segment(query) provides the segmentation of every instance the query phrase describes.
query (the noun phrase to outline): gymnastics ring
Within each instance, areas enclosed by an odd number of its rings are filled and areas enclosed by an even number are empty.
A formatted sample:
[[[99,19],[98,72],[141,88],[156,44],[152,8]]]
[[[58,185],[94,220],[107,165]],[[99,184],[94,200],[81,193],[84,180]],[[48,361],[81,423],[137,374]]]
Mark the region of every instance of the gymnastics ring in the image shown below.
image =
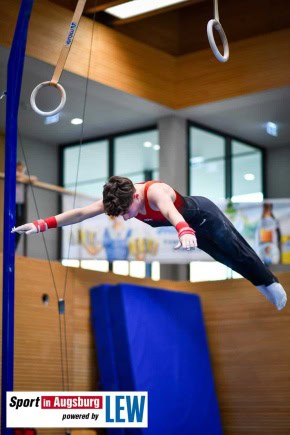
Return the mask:
[[[221,24],[220,23],[217,19],[212,19],[208,22],[207,27],[207,33],[210,46],[215,56],[220,62],[224,62],[228,61],[229,55],[229,47],[228,43],[227,38]],[[221,54],[216,44],[213,33],[213,28],[215,28],[218,32],[221,38],[223,46],[224,54],[224,55]]]
[[[50,81],[46,81],[41,83],[35,87],[31,94],[30,101],[32,107],[35,112],[42,116],[51,116],[56,114],[62,110],[66,102],[66,94],[65,90],[59,83],[55,83],[55,84]],[[36,102],[36,97],[40,89],[47,86],[55,86],[59,91],[61,95],[61,101],[57,108],[51,111],[47,112],[42,111],[37,107]]]

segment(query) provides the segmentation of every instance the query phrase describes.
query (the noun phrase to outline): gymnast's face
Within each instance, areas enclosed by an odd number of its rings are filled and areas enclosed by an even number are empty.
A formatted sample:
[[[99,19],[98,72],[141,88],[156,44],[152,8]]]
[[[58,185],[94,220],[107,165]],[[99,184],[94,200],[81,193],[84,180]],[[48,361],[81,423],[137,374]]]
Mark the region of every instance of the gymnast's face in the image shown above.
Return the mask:
[[[127,212],[123,214],[123,219],[126,221],[134,217],[138,214],[140,206],[140,204],[139,195],[134,195],[133,197],[133,201],[129,208]]]

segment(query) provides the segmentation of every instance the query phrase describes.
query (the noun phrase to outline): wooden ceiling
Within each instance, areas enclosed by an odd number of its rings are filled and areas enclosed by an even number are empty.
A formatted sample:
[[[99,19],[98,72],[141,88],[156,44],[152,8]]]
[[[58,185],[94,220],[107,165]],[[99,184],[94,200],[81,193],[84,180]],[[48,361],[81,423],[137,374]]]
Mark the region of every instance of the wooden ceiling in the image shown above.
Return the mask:
[[[128,19],[119,20],[103,11],[107,8],[127,1],[125,0],[86,0],[85,15],[141,42],[175,56],[182,55],[209,48],[206,31],[207,22],[214,16],[213,9],[213,0],[189,0],[183,3]],[[229,43],[264,34],[290,27],[290,0],[265,0],[219,0],[219,12],[220,20],[226,33]],[[50,0],[62,6],[74,10],[78,0]]]

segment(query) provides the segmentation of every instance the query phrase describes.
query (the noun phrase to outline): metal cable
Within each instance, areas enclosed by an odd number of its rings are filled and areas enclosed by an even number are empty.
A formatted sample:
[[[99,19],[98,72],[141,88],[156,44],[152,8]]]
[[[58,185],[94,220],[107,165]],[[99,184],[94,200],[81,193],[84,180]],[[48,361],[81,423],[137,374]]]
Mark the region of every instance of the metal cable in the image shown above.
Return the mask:
[[[61,370],[63,391],[70,391],[70,383],[68,361],[67,330],[66,319],[66,314],[65,309],[63,314],[60,313],[59,306],[58,309],[59,328],[60,346]],[[83,141],[86,110],[88,91],[89,77],[92,55],[92,49],[94,33],[94,29],[96,12],[93,17],[92,30],[90,46],[90,52],[87,72],[85,92],[84,102],[82,114],[83,124],[82,124],[77,167],[76,179],[74,193],[73,208],[75,208],[76,199],[80,164],[81,152]],[[61,300],[56,284],[46,241],[44,234],[42,234],[46,255],[49,265],[50,272],[53,282],[54,291],[58,302]],[[30,178],[29,168],[21,137],[18,130],[19,141],[27,170],[29,178]],[[40,216],[35,196],[34,190],[31,184],[30,184],[37,216],[40,220]],[[67,288],[68,274],[68,268],[66,268],[63,297],[64,302]],[[68,252],[68,258],[69,260],[72,237],[72,226],[70,232]],[[62,330],[61,316],[63,315],[64,325],[64,333]],[[66,386],[65,383],[65,368],[66,370]],[[64,337],[64,345],[63,342],[63,335]]]

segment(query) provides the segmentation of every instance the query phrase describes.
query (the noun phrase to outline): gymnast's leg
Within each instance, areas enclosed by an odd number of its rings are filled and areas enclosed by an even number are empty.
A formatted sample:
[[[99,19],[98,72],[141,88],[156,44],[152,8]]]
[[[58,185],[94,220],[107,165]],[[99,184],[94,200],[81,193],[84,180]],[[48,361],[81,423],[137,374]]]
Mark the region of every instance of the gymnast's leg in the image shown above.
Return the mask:
[[[204,225],[195,227],[197,238],[198,246],[218,261],[226,265],[246,278],[251,282],[280,310],[285,306],[287,299],[286,293],[276,277],[272,273],[224,214],[220,210],[217,206],[207,199],[202,197],[196,197],[199,205],[202,219],[202,223],[205,219]]]

